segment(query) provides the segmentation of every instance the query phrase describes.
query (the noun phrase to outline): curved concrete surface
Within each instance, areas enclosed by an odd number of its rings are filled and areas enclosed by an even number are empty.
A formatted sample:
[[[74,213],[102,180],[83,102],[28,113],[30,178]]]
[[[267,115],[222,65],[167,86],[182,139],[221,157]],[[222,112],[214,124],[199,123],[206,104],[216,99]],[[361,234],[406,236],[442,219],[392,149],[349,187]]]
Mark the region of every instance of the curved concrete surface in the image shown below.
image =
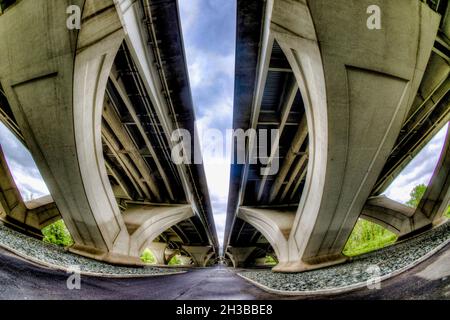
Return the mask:
[[[258,299],[383,299],[450,299],[450,293],[450,244],[434,256],[409,271],[394,278],[381,283],[381,289],[375,290],[361,289],[346,294],[316,297],[284,297],[268,293],[254,286],[236,275],[233,270],[223,267],[195,269],[184,274],[140,279],[110,279],[82,276],[81,290],[68,290],[66,286],[68,275],[63,272],[46,269],[32,264],[5,251],[0,250],[0,299],[143,299],[219,299],[235,299],[239,300]]]

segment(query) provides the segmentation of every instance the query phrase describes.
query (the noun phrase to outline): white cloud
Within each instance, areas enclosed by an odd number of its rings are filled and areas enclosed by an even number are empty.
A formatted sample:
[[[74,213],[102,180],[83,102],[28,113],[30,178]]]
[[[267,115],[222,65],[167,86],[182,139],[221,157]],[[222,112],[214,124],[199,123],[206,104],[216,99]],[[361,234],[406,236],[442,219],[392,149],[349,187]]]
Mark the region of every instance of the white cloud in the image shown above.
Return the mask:
[[[234,79],[234,70],[235,58],[234,54],[224,55],[212,51],[206,52],[191,45],[186,48],[186,53],[189,57],[188,64],[191,88],[194,90],[200,87],[213,85],[219,79],[224,76],[230,79]]]
[[[410,193],[414,187],[420,184],[428,185],[440,155],[444,143],[447,130],[447,125],[442,128],[405,168],[386,190],[383,194],[392,199],[404,203],[410,199]]]
[[[4,125],[0,123],[0,142],[9,168],[15,182],[24,200],[30,200],[30,198],[38,198],[49,194],[49,191],[30,153],[22,144]]]

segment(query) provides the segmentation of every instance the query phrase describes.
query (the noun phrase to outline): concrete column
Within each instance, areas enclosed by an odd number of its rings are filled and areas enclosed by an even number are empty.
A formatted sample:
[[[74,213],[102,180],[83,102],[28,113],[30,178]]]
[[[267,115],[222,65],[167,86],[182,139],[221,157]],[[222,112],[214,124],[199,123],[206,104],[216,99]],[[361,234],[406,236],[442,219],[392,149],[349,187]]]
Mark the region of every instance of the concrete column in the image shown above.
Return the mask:
[[[165,252],[165,260],[168,264],[172,258],[178,254],[180,254],[180,251],[178,249],[172,250],[174,249],[166,249]]]
[[[167,247],[167,243],[157,242],[151,242],[145,247],[151,250],[156,260],[156,264],[160,265],[164,265],[166,264],[165,253]]]
[[[238,213],[238,217],[255,227],[269,242],[274,250],[280,262],[287,263],[289,260],[288,239],[295,218],[296,210],[281,209],[277,210],[263,208],[241,207]]]
[[[234,269],[235,268],[240,267],[244,267],[247,259],[250,255],[255,249],[255,247],[228,247],[228,250],[230,250],[230,252],[229,256],[232,261]]]
[[[187,256],[181,255],[180,254],[179,259],[182,265],[186,265],[188,266],[192,264],[193,262],[193,258]]]
[[[275,0],[269,3],[270,30],[281,47],[289,62],[299,85],[304,102],[309,132],[309,160],[304,189],[289,238],[289,262],[280,262],[273,270],[285,272],[295,272],[319,267],[343,261],[342,250],[378,177],[399,133],[402,124],[415,96],[431,53],[439,23],[439,16],[420,1],[403,0],[395,1],[382,0],[378,3],[382,12],[382,30],[371,30],[367,28],[367,8],[369,4],[365,1],[329,0],[303,1]]]
[[[129,235],[114,196],[107,176],[102,152],[101,133],[101,117],[106,84],[116,53],[124,38],[124,34],[113,1],[75,0],[70,3],[83,9],[81,31],[69,30],[66,25],[68,3],[64,1],[35,0],[31,1],[21,1],[0,17],[0,40],[3,44],[0,49],[0,79],[26,142],[75,242],[72,251],[86,256],[117,263],[139,263],[138,257],[129,258]]]
[[[207,263],[217,254],[214,252],[210,252],[205,258],[204,260],[203,267],[205,267],[209,264]]]
[[[259,267],[266,266],[265,261],[266,261],[266,257],[261,257],[263,258],[259,258],[255,259],[255,263],[254,265]]]
[[[448,128],[445,143],[429,184],[422,198],[419,203],[415,214],[420,212],[428,219],[429,223],[437,223],[446,212],[450,204],[450,131]]]
[[[198,267],[204,267],[207,261],[208,253],[211,249],[213,247],[209,246],[185,246],[183,245],[182,247],[185,251],[189,253],[193,259],[194,264]]]
[[[384,196],[374,197],[369,199],[362,210],[361,217],[379,224],[393,232],[402,238],[438,223],[446,211],[450,203],[450,130],[448,130],[443,149],[428,186],[418,205],[415,209],[396,202]]]
[[[15,228],[38,238],[42,238],[42,234],[40,230],[61,218],[59,211],[50,196],[45,197],[25,203],[16,185],[5,158],[0,145],[0,219]]]
[[[233,268],[237,268],[237,264],[235,259],[233,255],[228,251],[225,252],[225,257],[229,257],[228,258],[231,262]],[[231,248],[232,247],[230,247],[229,246],[227,250]]]
[[[138,257],[143,250],[147,247],[163,232],[174,225],[195,215],[190,205],[168,205],[164,206],[146,205],[129,205],[127,209],[123,214],[123,218],[127,227],[128,231],[131,236],[130,241],[130,255]]]
[[[367,220],[378,224],[399,236],[399,237],[403,237],[408,234],[431,225],[430,220],[419,210],[413,208],[397,202],[384,196],[371,197],[364,206],[360,217]]]

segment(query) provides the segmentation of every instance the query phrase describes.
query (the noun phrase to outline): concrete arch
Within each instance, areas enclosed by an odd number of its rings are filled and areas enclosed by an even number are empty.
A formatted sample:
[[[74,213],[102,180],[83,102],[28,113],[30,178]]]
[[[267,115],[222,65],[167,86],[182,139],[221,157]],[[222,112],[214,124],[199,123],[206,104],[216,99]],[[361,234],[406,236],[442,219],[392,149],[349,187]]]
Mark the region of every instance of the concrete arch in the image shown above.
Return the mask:
[[[295,216],[295,212],[283,212],[269,209],[265,209],[245,207],[241,207],[239,210],[238,217],[255,227],[259,231],[260,231],[269,242],[273,248],[280,262],[288,262],[289,258],[288,243],[288,236],[291,230],[292,224]]]
[[[140,256],[145,249],[149,249],[152,253],[156,261],[156,264],[161,265],[165,265],[166,263],[165,252],[167,247],[167,243],[159,242],[151,242],[153,243],[148,243],[145,248],[142,249]]]
[[[152,243],[154,239],[167,229],[180,222],[194,216],[194,213],[190,205],[172,205],[162,206],[140,205],[130,205],[123,214],[124,220],[131,235],[130,250],[130,255],[138,256],[140,252]]]
[[[413,231],[418,230],[430,224],[429,220],[420,212],[413,208],[397,202],[384,196],[371,197],[366,203],[361,213],[360,218],[373,222],[385,228],[401,237]]]
[[[237,268],[237,264],[235,260],[233,255],[230,252],[226,251],[225,253],[226,257],[227,255],[230,261],[231,261],[232,265],[233,268]]]
[[[169,254],[165,256],[165,259],[168,264],[172,259],[174,257],[177,255],[181,254],[181,253],[180,249],[175,249],[174,251]],[[166,252],[167,254],[167,249]]]
[[[210,252],[206,257],[203,264],[203,267],[205,267],[209,264],[208,263],[212,258],[213,257],[215,256],[215,252]]]
[[[373,197],[368,200],[363,209],[360,217],[381,225],[401,237],[409,235],[438,223],[447,209],[450,203],[450,131],[447,131],[446,138],[442,150],[441,155],[437,163],[429,184],[416,209],[402,204],[383,196]]]
[[[273,36],[283,50],[298,83],[304,102],[309,134],[309,158],[305,185],[289,238],[288,264],[280,257],[280,264],[273,270],[284,271],[301,271],[343,261],[342,250],[353,228],[400,131],[402,123],[411,105],[420,83],[429,58],[439,23],[439,17],[423,3],[416,1],[399,1],[391,8],[392,14],[384,17],[384,27],[392,31],[387,37],[368,32],[358,12],[363,3],[338,0],[331,4],[327,1],[294,2],[286,0],[269,1],[268,15],[271,19],[266,31],[266,38]],[[335,12],[348,12],[343,19],[337,21]],[[415,42],[411,45],[411,33],[404,30],[413,30]]]
[[[207,261],[210,257],[208,253],[212,248],[211,246],[189,246],[183,245],[182,248],[185,252],[187,252],[192,259],[194,264],[199,267],[204,267]]]
[[[71,251],[94,258],[119,263],[137,263],[138,259],[129,258],[129,236],[108,179],[103,158],[101,138],[101,118],[106,85],[115,56],[124,38],[124,32],[113,1],[77,0],[71,3],[83,8],[81,31],[66,28],[66,1],[19,1],[14,8],[1,16],[0,40],[6,44],[0,51],[1,61],[9,61],[0,66],[0,75],[4,89],[25,140],[75,242]],[[27,15],[30,19],[21,19]]]
[[[430,223],[437,223],[442,217],[446,213],[447,209],[450,204],[450,128],[447,128],[447,133],[440,157],[434,171],[429,184],[425,192],[418,205],[416,212],[421,212],[428,219]]]

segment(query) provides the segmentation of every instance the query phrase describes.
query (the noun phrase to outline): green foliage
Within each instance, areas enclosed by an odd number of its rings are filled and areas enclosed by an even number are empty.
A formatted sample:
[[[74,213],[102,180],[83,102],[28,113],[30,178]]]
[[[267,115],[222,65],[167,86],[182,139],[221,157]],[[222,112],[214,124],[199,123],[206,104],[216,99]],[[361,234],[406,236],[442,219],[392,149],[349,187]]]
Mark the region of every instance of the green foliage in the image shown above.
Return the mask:
[[[427,186],[425,184],[421,184],[419,185],[418,185],[411,191],[410,196],[410,200],[406,202],[406,204],[414,208],[416,208],[418,205],[426,190]],[[445,217],[450,218],[450,207],[449,207],[444,215]]]
[[[359,219],[343,251],[343,253],[348,256],[354,256],[376,250],[395,242],[397,238],[395,234],[378,225],[365,220]],[[410,199],[405,203],[411,207],[416,208],[423,196],[427,188],[426,184],[419,184],[410,192]],[[445,217],[450,218],[450,206],[445,213]]]
[[[354,228],[349,238],[343,251],[343,254],[347,256],[354,256],[369,252],[375,250],[379,249],[395,242],[397,238],[395,234],[377,224],[371,222],[363,219],[359,219]]]
[[[417,207],[427,188],[428,187],[424,184],[419,184],[411,191],[410,196],[411,197],[409,201],[406,202],[407,205],[411,207],[416,208]]]
[[[44,236],[43,241],[49,243],[51,243],[60,246],[65,246],[63,247],[69,246],[73,244],[73,240],[63,220],[62,219],[42,229],[42,232]]]
[[[140,258],[144,263],[153,264],[157,263],[156,262],[156,260],[153,254],[150,249],[146,248],[143,252]]]
[[[273,265],[277,264],[276,260],[271,256],[267,255],[269,256],[266,256],[265,263],[267,265]]]
[[[175,255],[175,257],[174,255],[168,263],[168,265],[181,265],[182,263],[182,262],[178,255]]]

